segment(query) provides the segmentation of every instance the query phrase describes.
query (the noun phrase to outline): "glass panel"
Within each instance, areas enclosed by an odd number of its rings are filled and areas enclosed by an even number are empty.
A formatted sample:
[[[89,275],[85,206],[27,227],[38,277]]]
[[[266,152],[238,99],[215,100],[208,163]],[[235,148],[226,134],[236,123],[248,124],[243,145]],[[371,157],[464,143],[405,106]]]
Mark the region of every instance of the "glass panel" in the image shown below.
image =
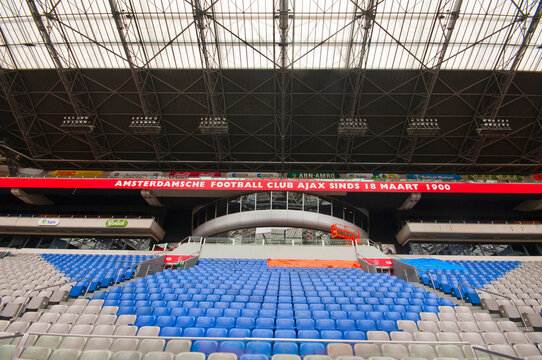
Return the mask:
[[[342,203],[336,200],[333,200],[333,216],[338,218],[343,219],[343,207]]]
[[[344,211],[345,211],[345,215],[344,219],[347,221],[352,222],[354,221],[354,210],[353,208],[349,206],[345,206]]]
[[[331,215],[332,208],[332,204],[331,201],[324,199],[319,199],[319,213],[329,215]]]
[[[241,199],[240,196],[236,196],[238,197],[231,198],[229,199],[228,208],[228,212],[229,214],[236,213],[240,212],[240,203]]]
[[[256,195],[254,192],[253,194],[243,195],[242,198],[242,211],[251,211],[255,210],[256,196]]]
[[[226,215],[227,211],[227,200],[223,199],[217,202],[217,217],[223,216]]]
[[[205,209],[200,209],[198,212],[198,224],[200,225],[204,223],[205,221]]]
[[[314,196],[315,195],[304,194],[304,211],[313,212],[317,212],[318,204],[318,197]]]
[[[286,203],[287,201],[286,196],[286,192],[275,192],[275,191],[271,193],[272,195],[272,209],[286,209]]]
[[[362,214],[359,210],[355,209],[354,212],[354,222],[357,226],[362,227]]]
[[[270,193],[268,192],[260,192],[262,193],[257,193],[256,210],[266,210],[270,209]]]
[[[207,217],[207,221],[208,221],[215,218],[215,203],[211,204],[206,208]]]
[[[303,195],[302,193],[292,192],[288,192],[288,209],[291,210],[302,210],[303,202]]]

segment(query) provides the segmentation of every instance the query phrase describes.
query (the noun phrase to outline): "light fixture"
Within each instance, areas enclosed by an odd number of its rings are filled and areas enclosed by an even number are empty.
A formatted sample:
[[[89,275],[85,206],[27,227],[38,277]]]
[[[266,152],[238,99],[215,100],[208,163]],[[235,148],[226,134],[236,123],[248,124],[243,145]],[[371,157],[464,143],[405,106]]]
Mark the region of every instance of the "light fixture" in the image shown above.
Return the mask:
[[[202,134],[209,135],[227,135],[229,131],[229,124],[227,118],[223,116],[209,116],[200,118],[199,126],[198,127]]]
[[[73,133],[80,132],[87,133],[93,131],[95,127],[91,121],[88,116],[65,116],[60,126],[61,128],[65,128],[68,131]]]
[[[407,126],[407,134],[411,136],[433,136],[437,134],[440,129],[440,127],[437,119],[433,118],[409,118]]]
[[[510,124],[508,119],[482,119],[482,121],[478,123],[478,127],[476,129],[477,133],[481,136],[490,137],[502,137],[512,131]]]
[[[368,129],[367,120],[358,116],[346,117],[340,117],[338,124],[337,132],[339,136],[348,137],[357,137],[364,136]]]
[[[153,134],[160,133],[162,127],[159,120],[157,116],[134,116],[131,120],[129,127],[134,133],[143,134]]]

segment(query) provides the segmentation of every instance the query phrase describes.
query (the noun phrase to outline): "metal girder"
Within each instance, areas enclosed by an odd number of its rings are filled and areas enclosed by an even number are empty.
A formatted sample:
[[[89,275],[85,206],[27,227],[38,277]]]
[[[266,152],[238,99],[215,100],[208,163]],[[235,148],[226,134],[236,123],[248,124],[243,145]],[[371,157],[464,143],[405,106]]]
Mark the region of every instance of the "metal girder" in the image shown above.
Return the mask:
[[[203,76],[207,94],[207,100],[208,116],[212,118],[215,117],[226,118],[226,106],[221,65],[220,50],[218,44],[219,42],[215,20],[214,5],[216,1],[202,0],[191,0],[192,10],[197,32],[198,43],[201,56],[203,63]],[[231,156],[229,138],[228,134],[211,134],[216,156],[219,164],[226,160],[229,160]]]
[[[538,110],[538,114],[533,124],[532,130],[521,155],[521,159],[519,160],[524,160],[530,163],[534,163],[540,165],[542,168],[542,107]]]
[[[293,67],[288,54],[289,50],[289,46],[293,44],[293,37],[289,34],[293,27],[293,4],[286,0],[276,0],[274,3],[274,17],[275,21],[274,42],[280,49],[278,57],[280,62],[275,62],[274,68],[275,80],[275,116],[276,128],[278,135],[278,146],[276,146],[276,157],[281,164],[281,170],[285,170],[284,166],[290,157],[291,150],[289,144],[290,138],[288,135],[291,130],[292,110],[292,101]],[[279,33],[279,43],[276,42],[276,29]]]
[[[93,156],[96,160],[113,157],[112,151],[100,121],[89,90],[76,61],[76,56],[72,51],[71,46],[65,35],[64,30],[56,17],[54,7],[51,12],[42,15],[47,19],[48,26],[45,25],[34,0],[26,0],[29,9],[36,26],[54,64],[69,100],[73,107],[76,115],[79,117],[88,117],[95,129],[86,135],[86,139]],[[55,47],[49,33],[56,29],[65,42],[67,50],[65,54],[61,54]]]
[[[361,115],[359,110],[360,99],[366,74],[367,64],[367,54],[369,49],[375,16],[376,8],[374,0],[364,0],[354,2],[356,9],[352,26],[348,51],[347,62],[348,71],[345,80],[345,85],[341,108],[341,117],[352,117]],[[354,147],[355,137],[351,136],[342,137],[338,135],[335,159],[348,163],[351,159]],[[362,39],[361,48],[357,51],[353,51],[357,37]]]
[[[142,43],[142,38],[140,29],[137,22],[137,16],[133,8],[131,0],[109,0],[111,11],[128,65],[139,96],[142,112],[145,117],[155,117],[158,119],[161,129],[160,133],[145,135],[150,137],[155,155],[158,162],[172,157],[168,139],[166,134],[159,101],[150,68],[148,67],[149,58]]]
[[[43,130],[32,100],[29,95],[24,81],[18,69],[9,45],[2,29],[0,27],[0,34],[2,42],[7,50],[5,56],[0,64],[0,84],[28,150],[31,158],[42,158],[53,155],[46,135]]]
[[[441,67],[445,59],[446,53],[459,15],[463,0],[448,0],[446,1],[440,1],[438,9],[435,16],[430,37],[427,42],[422,65],[418,73],[415,84],[415,88],[411,98],[408,112],[404,124],[398,148],[396,153],[395,160],[410,165],[418,140],[418,136],[411,136],[407,135],[407,128],[409,119],[426,117],[429,104],[432,95],[438,78]],[[443,35],[443,40],[439,43],[439,47],[432,59],[426,59],[428,49],[433,34],[439,35]],[[454,3],[451,11],[447,10],[453,2]],[[432,66],[428,64],[434,61],[435,65]]]
[[[458,157],[458,161],[467,162],[476,164],[479,156],[484,146],[486,136],[479,136],[476,132],[476,128],[480,127],[483,119],[495,119],[502,105],[509,88],[538,25],[542,14],[542,0],[539,0],[531,3],[527,2],[527,11],[522,11],[519,7],[503,45],[501,52],[489,79],[485,87],[469,127],[467,134],[464,139]],[[512,39],[519,32],[522,36],[522,40],[520,46],[514,51],[510,57],[506,57],[506,51]],[[532,7],[528,4],[537,6],[532,16],[526,15]],[[526,24],[529,18],[531,18],[528,28]]]

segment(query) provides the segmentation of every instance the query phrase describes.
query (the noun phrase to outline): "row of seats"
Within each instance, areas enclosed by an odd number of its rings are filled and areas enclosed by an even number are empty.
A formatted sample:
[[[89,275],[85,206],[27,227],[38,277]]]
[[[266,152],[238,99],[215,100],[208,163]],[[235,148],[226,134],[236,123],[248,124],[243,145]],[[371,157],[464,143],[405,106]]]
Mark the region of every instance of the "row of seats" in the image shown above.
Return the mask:
[[[64,285],[38,291],[33,290],[68,281],[68,278],[63,276],[55,267],[43,259],[40,255],[30,254],[17,254],[15,255],[4,256],[0,262],[0,319],[9,319],[26,309],[34,311],[46,307],[50,302],[57,303],[66,299],[71,288],[71,285]]]
[[[132,278],[135,272],[135,267],[129,267],[156,257],[152,255],[91,255],[69,254],[42,254],[43,258],[53,265],[67,277],[71,280],[90,278],[76,283],[72,288],[70,292],[70,296],[76,297],[83,294],[87,289],[91,292],[103,287],[107,287],[116,282],[124,281]]]
[[[205,336],[209,328],[217,328],[210,332],[231,337],[229,329],[261,330],[269,337],[304,337],[309,335],[334,339],[350,338],[364,339],[367,331],[397,331],[397,321],[406,319],[418,321],[422,312],[439,312],[439,306],[454,304],[438,296],[388,274],[367,274],[358,269],[330,268],[268,268],[266,262],[261,260],[217,259],[201,259],[200,264],[190,269],[181,271],[168,270],[113,288],[106,292],[94,294],[93,299],[104,299],[103,306],[117,306],[117,315],[137,315],[135,326],[160,326],[166,333],[178,336]]]

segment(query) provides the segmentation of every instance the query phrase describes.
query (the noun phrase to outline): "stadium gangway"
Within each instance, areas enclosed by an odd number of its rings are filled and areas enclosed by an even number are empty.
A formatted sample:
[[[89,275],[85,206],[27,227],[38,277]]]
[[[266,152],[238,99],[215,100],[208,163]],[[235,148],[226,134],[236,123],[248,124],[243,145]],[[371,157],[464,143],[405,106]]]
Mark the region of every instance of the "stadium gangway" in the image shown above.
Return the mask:
[[[522,322],[525,328],[529,327],[527,326],[523,317],[515,300],[515,299],[512,298],[505,295],[493,292],[487,290],[482,288],[478,288],[468,284],[463,283],[459,283],[458,286],[459,293],[462,301],[463,305],[465,305],[465,302],[464,297],[462,293],[461,288],[463,286],[474,289],[475,291],[479,291],[488,293],[494,295],[503,297],[510,300],[513,303],[521,317]]]
[[[40,288],[33,289],[29,291],[24,301],[19,308],[15,314],[11,319],[12,320],[13,320],[20,316],[21,314],[28,304],[28,300],[29,300],[31,294],[36,291],[40,291],[54,287],[59,286],[63,286],[72,283],[76,283],[80,281],[88,280],[92,280],[94,278],[90,277],[84,277],[86,278],[82,278],[61,283],[59,283]],[[89,283],[87,287],[83,296],[86,296],[92,282],[93,281],[89,281]]]

